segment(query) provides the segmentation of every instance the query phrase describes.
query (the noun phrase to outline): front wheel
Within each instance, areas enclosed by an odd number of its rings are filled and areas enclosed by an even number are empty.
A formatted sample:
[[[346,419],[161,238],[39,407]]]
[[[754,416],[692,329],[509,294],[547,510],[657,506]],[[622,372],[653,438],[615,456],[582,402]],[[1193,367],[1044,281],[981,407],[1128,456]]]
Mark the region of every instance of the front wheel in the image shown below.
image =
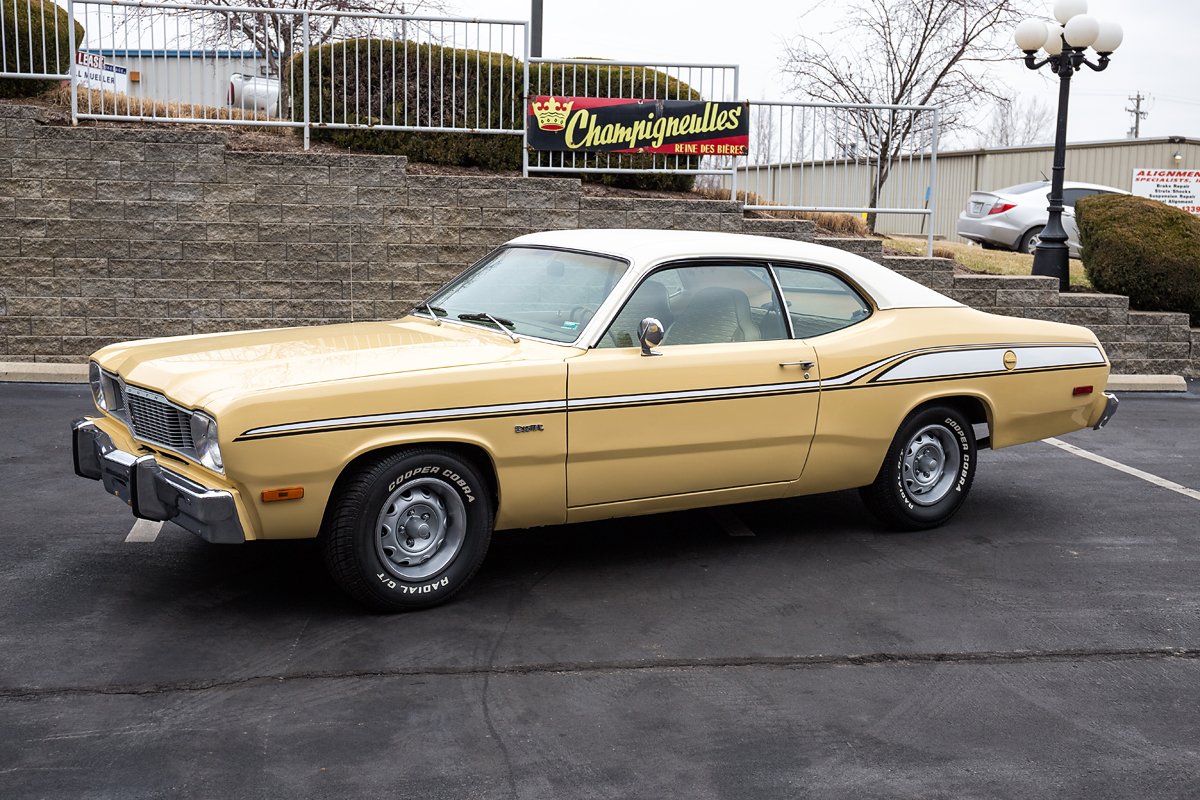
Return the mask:
[[[492,503],[486,485],[474,467],[449,450],[426,448],[398,451],[366,465],[346,479],[332,501],[321,536],[326,567],[337,584],[352,597],[373,608],[391,611],[428,607],[446,601],[469,581],[481,564],[489,545],[493,521]]]
[[[935,527],[948,521],[958,510],[971,488],[976,468],[977,448],[971,423],[955,408],[940,405],[925,408],[910,414],[900,426],[874,483],[859,490],[866,505],[884,523],[897,530],[919,530]]]

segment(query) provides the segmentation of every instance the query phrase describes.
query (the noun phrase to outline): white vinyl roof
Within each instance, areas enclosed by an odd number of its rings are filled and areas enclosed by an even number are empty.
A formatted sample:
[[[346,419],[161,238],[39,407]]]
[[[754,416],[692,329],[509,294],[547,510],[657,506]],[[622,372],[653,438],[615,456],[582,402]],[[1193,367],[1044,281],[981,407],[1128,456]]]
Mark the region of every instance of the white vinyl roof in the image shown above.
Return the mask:
[[[828,268],[843,274],[869,294],[879,309],[914,307],[954,307],[962,304],[865,258],[831,247],[777,238],[730,233],[635,229],[585,229],[545,232],[526,235],[510,241],[509,245],[531,245],[569,249],[615,256],[628,260],[633,266],[621,283],[636,282],[645,272],[667,261],[692,258],[742,258],[799,263]]]

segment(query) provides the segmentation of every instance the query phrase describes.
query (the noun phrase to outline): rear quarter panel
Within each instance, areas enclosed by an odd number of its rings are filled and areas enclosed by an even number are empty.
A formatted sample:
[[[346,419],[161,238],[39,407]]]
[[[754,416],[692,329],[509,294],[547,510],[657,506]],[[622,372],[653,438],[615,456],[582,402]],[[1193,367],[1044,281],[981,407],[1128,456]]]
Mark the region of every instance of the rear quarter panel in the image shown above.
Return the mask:
[[[1084,327],[993,315],[963,307],[881,310],[857,326],[809,340],[817,349],[822,388],[816,436],[800,489],[806,494],[871,484],[895,434],[907,415],[919,406],[949,398],[971,398],[983,406],[994,449],[1079,430],[1095,421],[1101,413],[1109,366],[1094,335]],[[1003,353],[1020,354],[1013,369],[1004,367]],[[1091,364],[1036,366],[1045,362],[1089,360]],[[952,363],[966,364],[966,370],[951,368],[952,374],[934,375]],[[1091,395],[1074,396],[1074,387],[1092,385]]]

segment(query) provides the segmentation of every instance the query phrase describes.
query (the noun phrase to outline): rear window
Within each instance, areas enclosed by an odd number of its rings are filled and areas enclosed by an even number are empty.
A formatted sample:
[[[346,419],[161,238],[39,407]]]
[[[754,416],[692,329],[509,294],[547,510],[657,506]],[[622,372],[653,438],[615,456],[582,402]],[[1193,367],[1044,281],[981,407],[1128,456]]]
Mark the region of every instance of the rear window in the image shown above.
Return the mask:
[[[1035,190],[1044,187],[1049,187],[1049,183],[1044,181],[1035,181],[1021,184],[996,190],[996,193],[1011,194],[1021,194]]]

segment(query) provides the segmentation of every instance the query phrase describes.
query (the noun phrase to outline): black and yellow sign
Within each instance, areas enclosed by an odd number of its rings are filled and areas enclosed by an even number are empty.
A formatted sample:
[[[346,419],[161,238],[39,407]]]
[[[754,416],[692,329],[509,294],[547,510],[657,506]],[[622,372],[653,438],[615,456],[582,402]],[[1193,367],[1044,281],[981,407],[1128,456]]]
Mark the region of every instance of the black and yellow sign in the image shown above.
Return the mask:
[[[685,155],[743,155],[747,153],[749,126],[747,104],[727,102],[547,96],[539,96],[532,99],[527,112],[527,138],[530,149],[542,151],[658,153]]]

